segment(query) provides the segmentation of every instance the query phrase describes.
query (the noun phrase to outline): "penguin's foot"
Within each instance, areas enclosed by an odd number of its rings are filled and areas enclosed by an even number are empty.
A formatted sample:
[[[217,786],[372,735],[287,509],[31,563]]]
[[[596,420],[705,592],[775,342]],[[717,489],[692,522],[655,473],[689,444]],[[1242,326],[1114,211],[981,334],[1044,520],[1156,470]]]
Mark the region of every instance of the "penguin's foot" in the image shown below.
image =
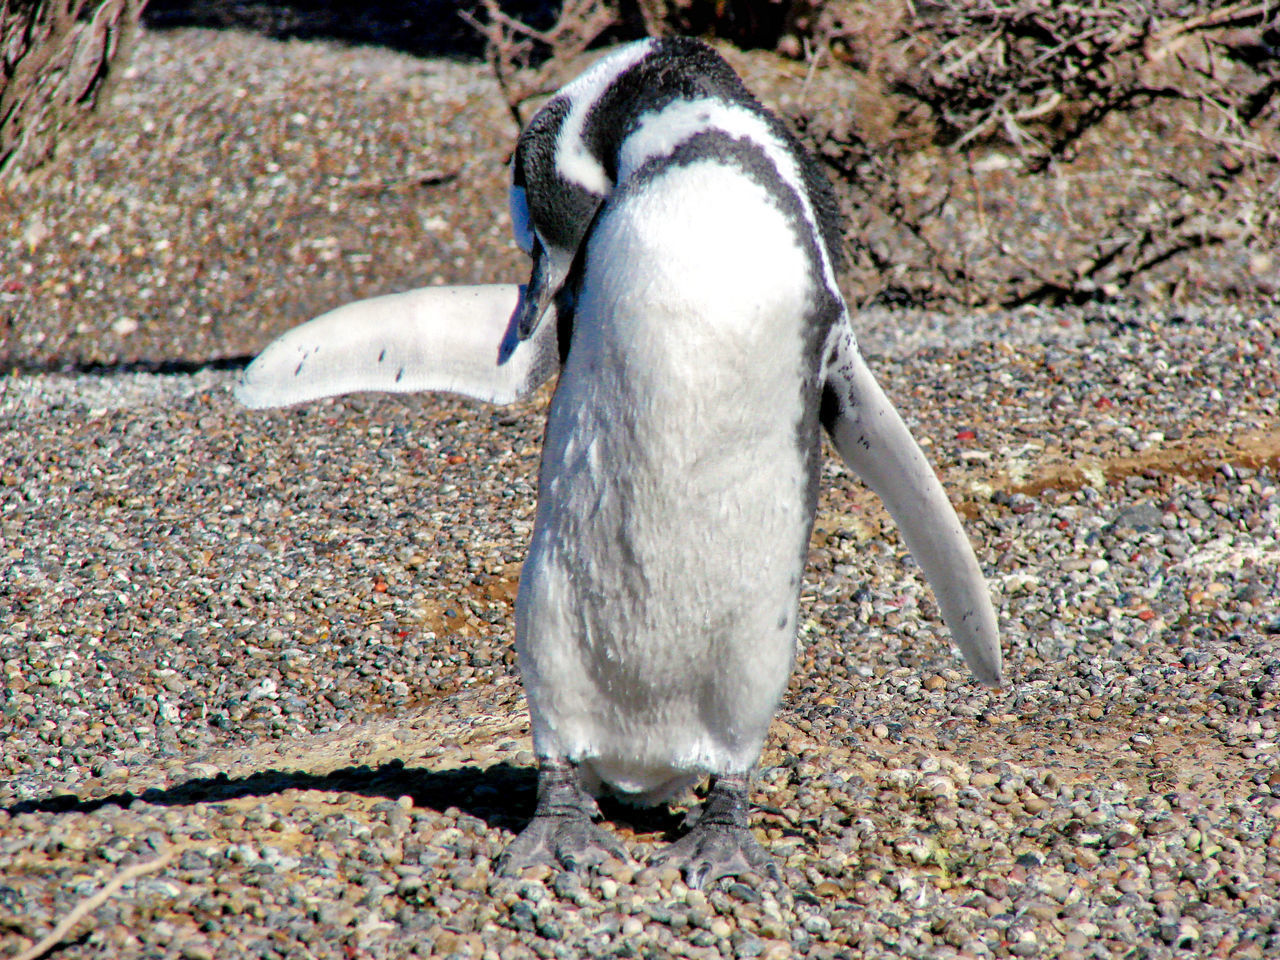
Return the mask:
[[[576,770],[570,762],[559,760],[544,760],[539,768],[538,787],[538,802],[533,819],[507,848],[499,862],[499,873],[508,876],[516,876],[527,867],[541,864],[573,871],[597,866],[612,858],[629,863],[631,858],[624,846],[591,820],[599,813],[595,803],[583,790]]]
[[[714,777],[700,817],[686,836],[650,857],[650,866],[675,866],[683,870],[688,887],[699,889],[722,877],[757,874],[771,880],[781,881],[782,875],[778,864],[757,842],[748,827],[748,777]]]

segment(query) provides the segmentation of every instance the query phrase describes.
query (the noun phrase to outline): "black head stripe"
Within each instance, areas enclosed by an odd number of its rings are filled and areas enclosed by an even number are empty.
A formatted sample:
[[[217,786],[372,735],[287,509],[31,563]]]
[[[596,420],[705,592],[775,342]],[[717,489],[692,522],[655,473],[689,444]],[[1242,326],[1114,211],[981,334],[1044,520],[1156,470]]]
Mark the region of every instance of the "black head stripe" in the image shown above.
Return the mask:
[[[746,105],[765,112],[726,61],[709,46],[691,38],[671,38],[656,42],[650,53],[616,78],[590,109],[583,127],[583,135],[589,150],[599,159],[612,181],[617,179],[617,156],[622,142],[632,133],[639,118],[678,100],[714,99]]]
[[[580,185],[566,181],[558,172],[556,164],[556,149],[561,130],[572,105],[567,99],[558,96],[544,106],[534,117],[520,137],[516,152],[513,185],[524,186],[532,224],[548,245],[570,250],[576,247],[602,198],[589,192]]]
[[[556,139],[571,106],[568,100],[562,97],[555,97],[538,111],[521,134],[517,144],[516,157],[517,176],[528,176],[530,172],[536,174],[554,169],[554,155]]]

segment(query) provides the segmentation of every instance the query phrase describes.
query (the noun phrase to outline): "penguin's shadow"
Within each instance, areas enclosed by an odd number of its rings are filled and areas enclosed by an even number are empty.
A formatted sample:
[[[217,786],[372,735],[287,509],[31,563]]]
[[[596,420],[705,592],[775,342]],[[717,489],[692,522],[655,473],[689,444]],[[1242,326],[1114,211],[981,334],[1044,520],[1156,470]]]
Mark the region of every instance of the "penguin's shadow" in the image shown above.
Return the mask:
[[[84,799],[71,795],[59,795],[18,802],[4,809],[11,816],[23,813],[90,813],[108,805],[126,808],[136,800],[160,806],[180,807],[203,803],[219,803],[251,797],[269,797],[291,790],[314,790],[336,794],[347,793],[394,800],[406,795],[412,798],[415,809],[442,812],[452,808],[483,821],[491,828],[517,832],[529,822],[536,806],[536,768],[501,762],[485,768],[465,767],[441,771],[407,766],[401,760],[393,760],[376,767],[365,765],[347,767],[322,774],[296,770],[264,770],[233,779],[222,773],[210,778],[195,778],[167,788],[150,788],[138,793],[126,791],[106,796]],[[683,817],[662,807],[651,809],[635,808],[605,797],[599,803],[608,823],[629,826],[635,834],[657,834],[656,839],[671,840],[681,832]]]

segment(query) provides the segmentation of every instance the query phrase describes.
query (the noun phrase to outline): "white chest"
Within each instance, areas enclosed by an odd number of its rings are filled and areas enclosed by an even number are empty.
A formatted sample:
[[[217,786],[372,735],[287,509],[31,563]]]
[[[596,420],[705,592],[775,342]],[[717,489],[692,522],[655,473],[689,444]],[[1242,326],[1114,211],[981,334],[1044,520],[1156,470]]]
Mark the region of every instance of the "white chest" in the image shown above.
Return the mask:
[[[804,254],[761,186],[707,162],[676,169],[610,208],[591,237],[587,272],[575,319],[573,343],[550,413],[541,476],[537,528],[521,588],[518,642],[537,733],[565,754],[594,759],[603,775],[627,789],[652,789],[676,770],[723,768],[752,763],[790,668],[801,562],[811,520],[812,404],[816,378],[803,320],[810,293]]]

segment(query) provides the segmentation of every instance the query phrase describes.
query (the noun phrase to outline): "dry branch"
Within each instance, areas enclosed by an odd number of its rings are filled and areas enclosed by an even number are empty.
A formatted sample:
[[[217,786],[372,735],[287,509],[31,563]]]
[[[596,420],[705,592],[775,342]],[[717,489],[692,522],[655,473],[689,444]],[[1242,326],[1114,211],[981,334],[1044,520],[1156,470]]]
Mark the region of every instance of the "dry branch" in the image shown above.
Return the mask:
[[[103,904],[118,892],[124,884],[140,876],[159,870],[168,864],[186,846],[172,847],[152,860],[134,864],[124,868],[114,875],[103,888],[76,904],[55,926],[52,931],[31,947],[15,956],[11,960],[38,960],[61,942],[81,919]]]
[[[0,0],[0,181],[15,181],[44,162],[83,124],[104,96],[113,63],[126,51],[147,0]]]
[[[969,302],[1089,301],[1139,290],[1156,267],[1169,271],[1185,254],[1227,244],[1244,251],[1278,246],[1273,184],[1280,174],[1280,3],[1136,0],[1084,4],[1031,0],[967,0],[949,4],[849,0],[812,6],[797,22],[806,31],[806,47],[830,51],[849,73],[850,85],[897,117],[886,136],[883,121],[834,110],[793,117],[807,141],[836,176],[849,203],[855,279],[866,297],[903,296],[896,278],[911,277],[913,303],[947,299]],[[967,155],[974,151],[1003,161],[1006,172],[989,179],[1046,204],[1057,184],[1091,208],[1065,218],[1055,233],[1036,242],[1064,252],[1058,258],[1030,252],[1024,219],[988,217]],[[1194,173],[1178,185],[1165,178],[1142,178],[1142,164]],[[943,223],[970,223],[963,246],[938,239]],[[1125,151],[1106,150],[1118,131],[1143,131]],[[1128,182],[1114,155],[1142,154]],[[1111,191],[1082,189],[1091,177],[1113,179]],[[947,195],[942,206],[922,204],[912,197]],[[920,150],[934,152],[935,162],[919,164]]]
[[[603,33],[619,21],[615,6],[603,0],[566,0],[554,25],[548,30],[537,30],[503,12],[497,0],[482,0],[483,19],[464,9],[458,14],[486,39],[486,55],[518,132],[525,123],[524,108],[528,101],[551,92],[556,85],[555,80],[564,70],[564,65],[576,59]]]

